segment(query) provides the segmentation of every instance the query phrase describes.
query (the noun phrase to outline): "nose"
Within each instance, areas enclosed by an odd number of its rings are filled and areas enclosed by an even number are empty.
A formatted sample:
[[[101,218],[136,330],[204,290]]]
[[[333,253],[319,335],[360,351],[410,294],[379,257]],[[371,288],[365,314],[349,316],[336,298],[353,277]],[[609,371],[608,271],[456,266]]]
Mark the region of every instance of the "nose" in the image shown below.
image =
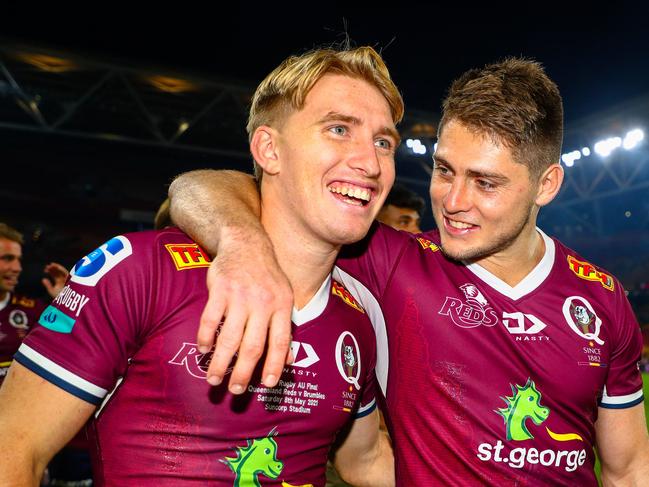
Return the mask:
[[[451,213],[456,213],[469,210],[471,205],[471,200],[470,191],[466,186],[465,181],[461,178],[455,177],[449,184],[443,201],[445,210]]]
[[[362,172],[366,177],[375,178],[379,176],[382,170],[380,157],[373,140],[368,143],[367,141],[359,142],[354,146],[353,152],[350,156],[350,166],[356,170]]]

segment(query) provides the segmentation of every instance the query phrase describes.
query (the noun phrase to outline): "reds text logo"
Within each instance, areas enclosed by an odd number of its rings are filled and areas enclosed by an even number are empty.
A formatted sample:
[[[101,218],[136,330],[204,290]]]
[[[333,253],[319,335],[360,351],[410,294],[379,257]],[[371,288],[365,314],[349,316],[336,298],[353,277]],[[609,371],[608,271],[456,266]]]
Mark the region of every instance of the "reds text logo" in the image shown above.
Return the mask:
[[[467,283],[459,287],[465,295],[465,300],[451,297],[447,297],[442,307],[438,313],[441,315],[450,316],[453,322],[458,326],[464,328],[473,328],[482,325],[490,327],[498,323],[498,317],[493,309],[481,293],[474,284]]]

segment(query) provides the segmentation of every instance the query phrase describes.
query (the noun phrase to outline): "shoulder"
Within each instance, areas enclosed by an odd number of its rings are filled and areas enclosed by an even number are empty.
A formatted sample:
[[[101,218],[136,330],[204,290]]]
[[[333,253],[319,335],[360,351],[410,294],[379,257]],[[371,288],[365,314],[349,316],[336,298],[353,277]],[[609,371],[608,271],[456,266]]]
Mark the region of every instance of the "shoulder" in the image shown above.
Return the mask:
[[[612,273],[588,260],[572,249],[568,247],[555,238],[551,238],[555,245],[555,261],[558,266],[562,266],[566,273],[571,276],[571,284],[579,285],[583,284],[596,290],[604,290],[615,295],[622,287],[619,282]]]
[[[11,308],[18,308],[26,310],[35,310],[44,308],[45,304],[40,300],[36,298],[32,298],[21,294],[12,293],[10,301]]]

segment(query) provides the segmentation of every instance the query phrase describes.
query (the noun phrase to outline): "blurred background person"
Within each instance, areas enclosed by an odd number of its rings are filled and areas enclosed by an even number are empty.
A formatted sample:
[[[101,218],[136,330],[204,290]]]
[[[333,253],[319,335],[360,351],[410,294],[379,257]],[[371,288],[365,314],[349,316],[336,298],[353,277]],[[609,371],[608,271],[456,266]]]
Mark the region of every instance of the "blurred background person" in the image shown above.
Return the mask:
[[[415,192],[400,184],[395,184],[389,194],[382,208],[376,219],[398,230],[402,230],[412,233],[421,233],[420,223],[425,207],[425,200]]]

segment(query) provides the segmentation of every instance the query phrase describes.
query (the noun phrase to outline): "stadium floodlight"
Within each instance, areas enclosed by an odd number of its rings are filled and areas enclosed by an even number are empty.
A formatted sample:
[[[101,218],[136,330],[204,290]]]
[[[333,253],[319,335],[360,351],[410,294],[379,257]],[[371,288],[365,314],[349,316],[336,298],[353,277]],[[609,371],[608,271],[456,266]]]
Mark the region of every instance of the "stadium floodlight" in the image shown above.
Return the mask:
[[[406,140],[406,145],[408,148],[412,148],[413,146],[413,139],[410,139],[410,138]]]
[[[595,152],[602,157],[608,157],[614,150],[622,145],[622,139],[619,137],[612,137],[607,139],[598,141],[594,146]]]
[[[563,154],[561,157],[562,162],[568,167],[572,167],[573,166],[575,161],[580,159],[582,155],[580,151],[578,150],[571,151],[573,152]]]
[[[625,137],[622,144],[623,148],[627,150],[630,150],[637,146],[639,142],[644,139],[644,132],[640,129],[635,129],[628,132]]]
[[[590,148],[586,147],[583,147],[581,151],[582,155],[586,157],[590,156],[591,153]]]

